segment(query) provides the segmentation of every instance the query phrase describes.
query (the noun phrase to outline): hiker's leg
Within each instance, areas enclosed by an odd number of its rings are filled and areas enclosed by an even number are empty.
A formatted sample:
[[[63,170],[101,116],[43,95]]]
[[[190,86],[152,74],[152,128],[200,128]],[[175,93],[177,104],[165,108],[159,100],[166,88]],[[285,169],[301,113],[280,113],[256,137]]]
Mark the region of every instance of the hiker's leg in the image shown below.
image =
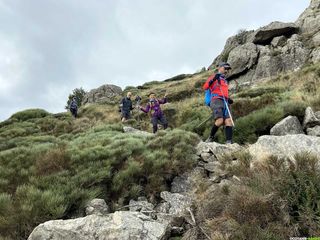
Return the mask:
[[[164,129],[166,129],[168,127],[168,123],[164,115],[162,115],[159,119],[161,124],[162,124]]]
[[[226,142],[228,143],[232,143],[233,132],[232,121],[231,123],[231,118],[227,118],[226,120],[225,118],[225,126],[226,124],[225,130]]]
[[[156,133],[158,129],[158,118],[156,117],[152,117],[151,122],[153,126],[153,133]]]
[[[212,99],[210,106],[213,112],[213,117],[215,121],[214,122],[213,126],[211,130],[210,137],[213,138],[221,125],[223,125],[224,120],[223,117],[223,101],[222,101],[219,99],[214,99],[213,101]]]

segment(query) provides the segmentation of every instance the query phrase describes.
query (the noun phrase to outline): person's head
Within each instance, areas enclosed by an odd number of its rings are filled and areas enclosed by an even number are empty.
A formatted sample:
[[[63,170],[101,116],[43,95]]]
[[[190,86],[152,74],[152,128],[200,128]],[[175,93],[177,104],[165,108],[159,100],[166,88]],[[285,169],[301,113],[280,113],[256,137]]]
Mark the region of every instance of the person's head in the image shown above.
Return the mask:
[[[127,98],[131,98],[132,94],[133,93],[129,92],[127,94]]]
[[[223,62],[219,64],[218,68],[218,72],[222,74],[226,74],[231,68],[230,64],[225,62]]]
[[[149,94],[149,99],[152,100],[150,99],[155,99],[156,98],[156,94],[152,92],[152,93]]]

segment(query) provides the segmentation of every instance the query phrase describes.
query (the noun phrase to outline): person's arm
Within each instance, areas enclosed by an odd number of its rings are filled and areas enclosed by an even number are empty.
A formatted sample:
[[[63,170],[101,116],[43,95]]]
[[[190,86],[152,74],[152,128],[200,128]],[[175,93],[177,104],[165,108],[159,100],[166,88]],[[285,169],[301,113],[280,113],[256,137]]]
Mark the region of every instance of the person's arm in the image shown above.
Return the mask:
[[[210,88],[213,83],[216,79],[216,75],[218,74],[214,74],[210,76],[204,84],[203,86],[203,90],[206,90]]]
[[[163,99],[158,100],[159,102],[159,104],[163,104],[167,103],[167,96],[165,95]]]
[[[147,104],[146,108],[140,107],[140,110],[146,113],[148,113],[150,110],[150,104]]]

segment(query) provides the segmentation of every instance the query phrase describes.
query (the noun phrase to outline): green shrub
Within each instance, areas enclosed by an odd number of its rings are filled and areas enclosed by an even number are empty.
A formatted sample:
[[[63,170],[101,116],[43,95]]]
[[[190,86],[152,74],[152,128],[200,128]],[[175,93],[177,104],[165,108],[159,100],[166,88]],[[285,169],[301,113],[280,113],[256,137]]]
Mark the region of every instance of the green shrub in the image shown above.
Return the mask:
[[[271,128],[284,117],[284,113],[281,107],[270,106],[256,111],[248,115],[240,118],[235,121],[234,137],[234,141],[241,144],[248,143],[252,143],[257,140],[259,136],[264,135],[268,135]]]
[[[27,110],[21,111],[14,114],[9,118],[12,119],[16,119],[20,121],[25,121],[31,119],[38,118],[42,118],[47,116],[50,115],[47,111],[40,109],[29,109]]]

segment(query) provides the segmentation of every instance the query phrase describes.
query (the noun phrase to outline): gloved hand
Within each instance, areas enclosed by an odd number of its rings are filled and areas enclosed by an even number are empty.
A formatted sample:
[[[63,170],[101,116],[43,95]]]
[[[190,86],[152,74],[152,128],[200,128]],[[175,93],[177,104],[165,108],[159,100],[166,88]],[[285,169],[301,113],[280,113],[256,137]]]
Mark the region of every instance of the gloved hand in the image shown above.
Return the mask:
[[[217,80],[219,80],[222,74],[220,73],[218,73],[216,74],[214,79]]]
[[[228,102],[230,105],[233,104],[234,101],[230,98],[228,98]]]

